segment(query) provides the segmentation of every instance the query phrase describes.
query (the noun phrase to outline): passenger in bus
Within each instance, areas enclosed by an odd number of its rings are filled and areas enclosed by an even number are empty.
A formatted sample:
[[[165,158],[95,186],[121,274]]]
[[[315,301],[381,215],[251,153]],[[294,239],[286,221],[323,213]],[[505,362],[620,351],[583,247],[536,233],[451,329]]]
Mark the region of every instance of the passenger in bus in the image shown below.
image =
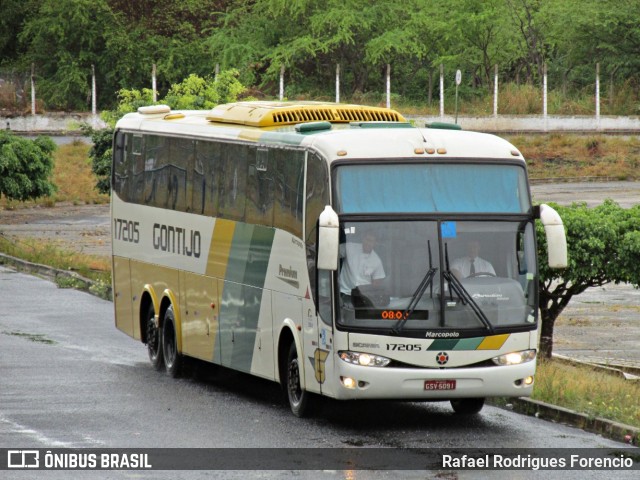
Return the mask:
[[[451,263],[451,272],[459,278],[463,278],[486,275],[496,276],[495,270],[490,262],[480,257],[479,256],[481,246],[479,241],[475,239],[472,239],[467,242],[467,255],[456,259]]]
[[[348,242],[340,245],[340,254],[342,258],[340,276],[340,290],[343,295],[350,296],[354,288],[363,285],[381,286],[382,281],[385,277],[385,272],[380,258],[374,250],[376,242],[376,235],[369,230],[362,236],[362,243]]]

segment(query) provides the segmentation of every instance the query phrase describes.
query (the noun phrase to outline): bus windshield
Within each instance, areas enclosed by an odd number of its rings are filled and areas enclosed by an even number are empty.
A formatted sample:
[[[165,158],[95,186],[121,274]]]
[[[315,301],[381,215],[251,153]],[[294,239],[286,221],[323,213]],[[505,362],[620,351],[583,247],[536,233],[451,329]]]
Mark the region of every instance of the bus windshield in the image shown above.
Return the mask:
[[[527,213],[531,208],[524,166],[509,164],[467,163],[463,164],[413,163],[396,164],[359,164],[339,165],[336,174],[336,200],[338,213],[429,213],[444,212],[467,213]]]
[[[412,220],[375,222],[346,222],[342,224],[345,233],[340,246],[340,262],[338,281],[340,295],[338,324],[346,328],[392,330],[397,333],[451,330],[460,331],[494,330],[509,327],[535,326],[537,316],[535,310],[537,279],[533,224],[529,221],[448,221]]]

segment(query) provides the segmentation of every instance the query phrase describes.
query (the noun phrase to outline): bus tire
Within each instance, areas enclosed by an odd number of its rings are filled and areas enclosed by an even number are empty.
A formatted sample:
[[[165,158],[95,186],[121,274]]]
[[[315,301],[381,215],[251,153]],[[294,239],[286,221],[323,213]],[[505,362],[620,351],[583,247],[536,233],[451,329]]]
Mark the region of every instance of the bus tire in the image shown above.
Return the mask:
[[[485,398],[465,398],[463,399],[459,399],[451,400],[451,404],[456,414],[465,415],[470,415],[479,413],[482,409],[485,402]]]
[[[155,370],[161,371],[164,367],[164,360],[162,344],[162,337],[160,327],[159,329],[155,322],[155,311],[152,303],[150,304],[147,312],[145,325],[146,333],[146,339],[147,349],[150,361]]]
[[[176,330],[175,323],[175,316],[172,304],[166,311],[165,314],[162,329],[162,347],[166,371],[171,377],[176,378],[180,376],[182,372],[182,368],[183,360],[182,356],[178,351]]]
[[[310,412],[311,394],[301,388],[299,360],[295,344],[296,343],[292,342],[289,351],[286,367],[286,379],[285,386],[289,405],[292,412],[295,416],[300,417],[307,416]]]

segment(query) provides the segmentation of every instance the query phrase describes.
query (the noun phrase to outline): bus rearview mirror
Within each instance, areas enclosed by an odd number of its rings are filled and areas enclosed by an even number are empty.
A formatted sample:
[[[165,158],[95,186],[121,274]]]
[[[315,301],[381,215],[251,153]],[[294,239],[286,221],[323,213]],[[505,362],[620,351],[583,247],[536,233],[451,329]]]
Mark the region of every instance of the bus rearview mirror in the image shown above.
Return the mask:
[[[318,249],[317,268],[320,270],[330,270],[334,271],[338,269],[339,246],[339,219],[337,213],[333,210],[331,206],[327,205],[324,210],[320,215],[319,220],[319,228]]]
[[[545,204],[540,204],[540,219],[544,227],[545,231],[548,253],[548,261],[549,267],[555,269],[566,268],[568,263],[566,236],[562,220],[558,213],[551,207]]]

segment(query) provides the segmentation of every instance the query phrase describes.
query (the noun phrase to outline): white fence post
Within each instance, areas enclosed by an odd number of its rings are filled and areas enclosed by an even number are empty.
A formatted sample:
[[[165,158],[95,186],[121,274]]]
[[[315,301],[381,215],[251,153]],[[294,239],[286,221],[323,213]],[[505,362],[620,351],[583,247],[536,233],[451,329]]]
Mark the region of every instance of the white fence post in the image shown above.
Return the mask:
[[[336,64],[336,82],[335,86],[336,92],[336,98],[335,103],[340,103],[340,64]]]
[[[600,64],[599,61],[596,65],[596,89],[595,93],[596,121],[596,127],[599,131],[600,127]]]
[[[35,81],[35,65],[36,64],[32,63],[31,74],[31,113],[32,115],[36,115],[36,102]]]
[[[156,69],[156,65],[155,62],[152,66],[152,94],[153,102],[156,103],[157,101],[157,90]]]
[[[95,65],[93,64],[91,65],[92,75],[92,115],[96,115],[97,113],[97,103],[96,94],[97,96],[96,88],[96,84]]]
[[[442,63],[440,66],[440,117],[443,118],[444,116],[444,67]]]
[[[547,111],[548,113],[547,106],[548,101],[547,94],[547,65],[548,64],[544,63],[543,68],[543,114],[545,129],[547,132],[547,124],[548,120]]]
[[[283,102],[284,96],[284,75],[285,69],[284,65],[281,66],[280,75],[280,81],[279,96],[279,100]]]
[[[387,108],[391,108],[390,89],[390,77],[391,71],[390,64],[387,64],[386,75],[386,104]]]
[[[495,64],[494,71],[494,94],[493,113],[494,117],[497,117],[498,113],[498,64]]]

